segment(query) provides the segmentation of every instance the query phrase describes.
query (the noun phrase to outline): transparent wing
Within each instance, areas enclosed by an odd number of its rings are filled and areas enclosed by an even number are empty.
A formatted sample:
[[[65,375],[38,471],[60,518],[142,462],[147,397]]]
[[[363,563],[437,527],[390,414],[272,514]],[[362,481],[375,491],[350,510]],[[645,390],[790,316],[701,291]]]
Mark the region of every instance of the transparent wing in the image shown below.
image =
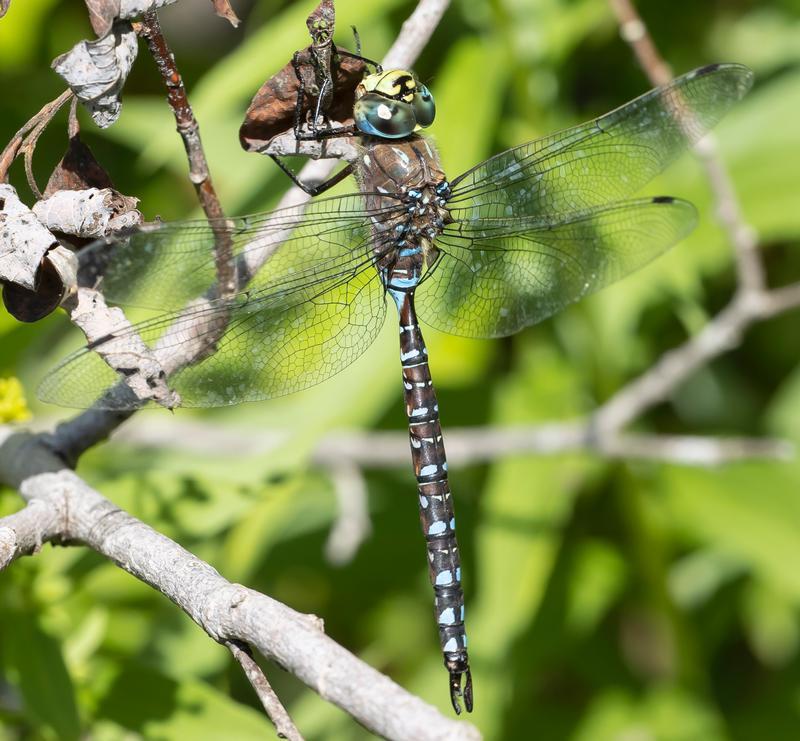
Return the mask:
[[[417,291],[418,315],[427,323],[445,332],[469,337],[492,337],[508,335],[548,317],[562,308],[642,267],[684,237],[694,226],[697,212],[689,202],[663,197],[631,201],[596,208],[551,221],[529,218],[507,218],[449,225],[435,243],[440,251],[438,260]]]
[[[353,235],[362,234],[365,220],[371,219],[378,222],[390,216],[394,209],[368,210],[361,193],[317,200],[306,204],[253,215],[215,221],[191,221],[154,224],[113,241],[95,243],[81,253],[81,260],[87,271],[89,284],[96,284],[110,302],[166,310],[181,308],[189,301],[205,294],[216,284],[219,266],[218,249],[228,250],[221,264],[238,273],[243,291],[252,291],[254,284],[263,288],[288,279],[293,275],[299,280],[314,275],[320,263],[327,263]],[[272,268],[259,269],[278,247],[290,256],[291,263],[281,275]]]
[[[532,216],[552,218],[554,214],[580,211],[627,198],[660,172],[690,144],[698,140],[722,118],[735,102],[742,98],[752,84],[752,72],[742,65],[719,64],[692,71],[592,121],[514,148],[492,157],[453,181],[448,207],[456,220]]]
[[[135,403],[105,396],[105,392],[123,378],[98,355],[105,350],[136,352],[138,338],[143,338],[169,376],[168,385],[180,394],[183,406],[217,406],[284,395],[314,385],[347,367],[371,344],[383,324],[385,313],[384,290],[374,266],[369,214],[354,210],[333,223],[320,217],[321,211],[312,209],[311,215],[300,222],[247,289],[226,300],[201,300],[184,308],[111,333],[108,337],[70,356],[43,381],[38,394],[45,401],[73,407],[87,407],[101,399],[104,406],[127,409]],[[190,257],[198,253],[198,239],[188,239]],[[197,226],[193,236],[209,237],[208,227]],[[337,205],[357,205],[360,196],[348,204],[337,198]]]

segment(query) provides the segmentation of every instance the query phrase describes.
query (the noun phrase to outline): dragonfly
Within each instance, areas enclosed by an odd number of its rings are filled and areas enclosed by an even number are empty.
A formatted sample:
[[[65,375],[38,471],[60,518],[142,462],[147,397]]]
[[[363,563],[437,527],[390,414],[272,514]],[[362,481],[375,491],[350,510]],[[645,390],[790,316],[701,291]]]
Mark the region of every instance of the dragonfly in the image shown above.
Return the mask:
[[[439,408],[420,322],[455,335],[483,338],[509,336],[647,264],[690,233],[697,216],[693,205],[676,197],[633,197],[636,192],[714,126],[751,86],[752,72],[739,64],[716,64],[696,69],[594,120],[503,151],[451,180],[446,177],[433,143],[420,132],[433,120],[435,107],[431,93],[408,69],[368,73],[357,90],[354,117],[359,146],[355,169],[357,193],[311,200],[308,204],[218,222],[162,223],[87,249],[85,262],[94,263],[99,287],[110,300],[159,309],[157,315],[133,325],[124,322],[69,357],[45,378],[38,391],[42,400],[68,406],[132,409],[147,403],[168,406],[220,406],[281,396],[318,384],[352,364],[378,336],[390,305],[397,309],[402,382],[420,519],[424,536],[439,637],[454,711],[473,710],[473,689],[466,634],[461,565]],[[216,288],[220,257],[213,252],[223,233],[236,289],[227,293]],[[147,358],[144,383],[137,361]]]

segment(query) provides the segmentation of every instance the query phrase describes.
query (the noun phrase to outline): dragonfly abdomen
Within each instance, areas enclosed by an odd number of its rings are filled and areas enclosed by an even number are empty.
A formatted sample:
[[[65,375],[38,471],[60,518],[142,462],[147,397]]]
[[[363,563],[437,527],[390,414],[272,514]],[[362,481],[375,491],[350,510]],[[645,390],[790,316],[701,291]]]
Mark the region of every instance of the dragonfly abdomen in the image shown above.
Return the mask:
[[[446,457],[439,417],[439,407],[429,368],[427,351],[414,308],[414,291],[389,290],[396,303],[400,319],[400,347],[405,406],[408,419],[412,462],[417,483],[420,522],[426,542],[429,576],[434,592],[434,608],[445,665],[450,673],[451,698],[456,711],[461,712],[456,698],[462,695],[468,710],[472,709],[472,691],[464,619],[464,597],[461,582],[461,562],[455,532],[455,513],[448,480]]]

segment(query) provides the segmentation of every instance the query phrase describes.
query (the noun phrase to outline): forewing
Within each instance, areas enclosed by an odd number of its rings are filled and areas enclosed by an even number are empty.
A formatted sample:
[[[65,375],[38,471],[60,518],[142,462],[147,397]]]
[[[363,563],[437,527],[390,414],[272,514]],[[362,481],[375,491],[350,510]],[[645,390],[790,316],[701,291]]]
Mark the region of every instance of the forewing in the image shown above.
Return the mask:
[[[453,181],[448,207],[456,220],[533,216],[552,218],[555,214],[581,211],[629,197],[672,162],[689,144],[698,141],[746,93],[752,83],[752,72],[741,64],[720,64],[701,68],[681,76],[666,86],[655,89],[595,120],[519,146],[492,157]]]
[[[342,236],[350,233],[361,234],[364,221],[370,217],[378,221],[387,217],[391,209],[367,211],[360,193],[314,201],[310,203],[259,214],[215,221],[194,221],[157,223],[111,241],[95,243],[81,253],[82,262],[90,273],[90,283],[98,285],[109,302],[165,310],[177,310],[191,300],[209,293],[215,286],[220,265],[235,271],[239,277],[240,291],[252,291],[253,284],[272,285],[289,277],[271,268],[259,269],[279,247],[281,252],[291,254],[291,269],[299,276],[308,274],[340,252]]]
[[[625,202],[592,209],[550,222],[539,219],[514,218],[449,225],[437,241],[440,252],[438,260],[417,291],[417,312],[425,322],[445,332],[470,337],[492,337],[508,335],[544,319],[562,308],[642,267],[684,237],[694,226],[697,212],[689,202],[664,197]]]
[[[305,220],[292,233],[292,237],[273,255],[249,289],[227,300],[201,300],[180,311],[168,313],[119,331],[66,359],[41,385],[38,393],[44,401],[80,408],[99,402],[101,407],[131,408],[136,400],[104,393],[122,380],[122,375],[111,369],[97,353],[113,342],[115,351],[137,348],[137,336],[145,340],[166,372],[170,387],[180,394],[182,406],[216,406],[279,396],[306,388],[344,369],[371,344],[384,322],[385,304],[383,288],[374,267],[369,219],[363,217],[332,226]],[[307,252],[298,251],[301,244],[310,246]]]

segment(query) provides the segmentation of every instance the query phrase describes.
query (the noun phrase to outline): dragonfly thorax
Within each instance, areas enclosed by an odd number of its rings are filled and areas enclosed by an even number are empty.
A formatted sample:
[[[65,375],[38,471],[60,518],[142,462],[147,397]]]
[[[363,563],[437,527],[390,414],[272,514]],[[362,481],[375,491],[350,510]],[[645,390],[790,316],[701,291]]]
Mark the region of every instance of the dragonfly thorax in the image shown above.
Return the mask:
[[[376,263],[385,285],[390,292],[406,292],[414,290],[421,280],[425,270],[434,264],[438,255],[435,240],[442,231],[449,219],[445,194],[449,192],[449,184],[445,180],[438,184],[408,189],[403,197],[402,206],[382,224],[374,229],[376,236]]]
[[[357,165],[356,174],[368,209],[371,213],[374,261],[388,290],[411,291],[419,284],[426,268],[431,268],[439,255],[434,242],[451,218],[447,208],[450,186],[441,168],[435,147],[425,138],[412,136],[405,140],[388,142],[375,139],[364,143]]]

